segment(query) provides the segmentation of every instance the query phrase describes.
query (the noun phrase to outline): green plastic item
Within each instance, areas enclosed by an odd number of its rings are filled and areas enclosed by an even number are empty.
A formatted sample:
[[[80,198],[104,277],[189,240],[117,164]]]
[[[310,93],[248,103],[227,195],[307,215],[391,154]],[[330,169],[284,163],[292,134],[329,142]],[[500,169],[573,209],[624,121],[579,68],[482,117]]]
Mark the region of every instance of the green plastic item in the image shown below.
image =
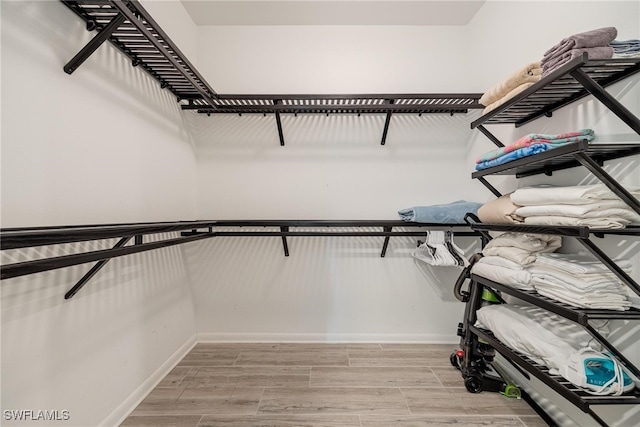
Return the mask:
[[[504,391],[501,391],[501,394],[505,395],[505,396],[510,398],[521,399],[521,390],[516,385],[512,384],[506,384]]]
[[[496,295],[490,290],[486,288],[484,288],[482,292],[482,299],[485,301],[492,303],[498,303],[500,302]]]

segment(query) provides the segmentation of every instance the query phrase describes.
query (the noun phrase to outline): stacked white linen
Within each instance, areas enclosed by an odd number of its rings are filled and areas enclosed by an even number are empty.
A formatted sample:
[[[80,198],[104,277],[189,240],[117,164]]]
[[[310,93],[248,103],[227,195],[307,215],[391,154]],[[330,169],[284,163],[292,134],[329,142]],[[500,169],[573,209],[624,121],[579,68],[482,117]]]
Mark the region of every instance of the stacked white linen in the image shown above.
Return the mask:
[[[582,254],[554,254],[540,254],[529,269],[531,276],[531,284],[539,294],[570,305],[576,307],[606,309],[622,311],[626,310],[631,306],[631,302],[627,299],[627,288],[607,266],[589,256]],[[616,264],[626,272],[630,273],[632,266],[629,260],[616,260]]]
[[[531,274],[524,265],[519,264],[508,259],[498,256],[485,256],[478,260],[472,267],[471,271],[472,273],[498,283],[508,285],[521,290],[533,290],[531,283]]]
[[[541,225],[555,225],[586,226],[594,228],[611,229],[619,229],[633,223],[640,223],[640,215],[636,212],[603,184],[559,187],[549,186],[528,187],[516,190],[510,196],[512,203],[522,206],[515,210],[514,214],[524,218],[524,224]],[[640,189],[636,188],[629,191],[636,198],[640,197]]]
[[[548,367],[551,374],[562,374],[566,367],[569,357],[577,351],[588,346],[599,351],[600,346],[586,330],[579,325],[541,308],[522,305],[508,304],[495,304],[483,307],[476,311],[477,319],[476,326],[489,329],[499,340],[510,348],[523,354],[535,361]],[[604,323],[598,330],[605,337],[610,333]]]
[[[490,240],[481,253],[485,256],[500,256],[521,265],[531,264],[535,261],[538,254],[554,252],[562,245],[561,236],[508,232],[506,232]]]

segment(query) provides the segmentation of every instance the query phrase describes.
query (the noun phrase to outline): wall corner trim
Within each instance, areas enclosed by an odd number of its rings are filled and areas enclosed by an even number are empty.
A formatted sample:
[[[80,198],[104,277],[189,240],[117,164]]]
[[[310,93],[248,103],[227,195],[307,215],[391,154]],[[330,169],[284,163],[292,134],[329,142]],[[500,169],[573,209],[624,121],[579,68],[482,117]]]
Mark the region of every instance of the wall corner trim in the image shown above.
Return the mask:
[[[160,366],[133,392],[116,408],[98,425],[102,426],[119,426],[139,404],[165,377],[193,348],[197,343],[196,334],[191,335],[184,344],[175,352]]]

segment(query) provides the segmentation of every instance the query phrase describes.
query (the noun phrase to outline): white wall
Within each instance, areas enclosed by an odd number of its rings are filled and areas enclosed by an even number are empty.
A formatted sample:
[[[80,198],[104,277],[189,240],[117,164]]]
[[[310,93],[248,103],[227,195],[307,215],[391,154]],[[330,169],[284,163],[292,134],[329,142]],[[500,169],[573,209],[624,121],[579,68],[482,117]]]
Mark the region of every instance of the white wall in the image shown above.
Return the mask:
[[[527,63],[540,59],[545,51],[565,37],[576,33],[607,26],[617,27],[619,40],[636,39],[640,34],[640,4],[636,2],[613,2],[595,1],[573,2],[552,2],[546,1],[522,2],[488,1],[469,24],[474,63],[483,64],[474,76],[480,87],[487,89]],[[556,133],[586,128],[594,129],[597,143],[639,143],[640,137],[594,98],[590,96],[553,113],[553,118],[541,118],[519,128],[509,125],[486,125],[488,129],[506,144],[529,133]],[[564,426],[587,426],[596,425],[589,416],[581,412],[534,378],[529,382],[511,370],[518,381],[552,413],[557,422]],[[552,177],[541,175],[517,180],[512,177],[489,177],[488,180],[504,193],[529,185],[547,183],[562,185],[591,184],[598,181],[582,167],[554,173]],[[640,281],[640,258],[637,240],[609,236],[605,239],[592,238],[610,257],[622,256],[636,262],[632,276]],[[640,332],[637,321],[627,325],[615,324],[612,340],[635,365],[640,366],[640,348],[636,338]],[[636,115],[640,115],[640,76],[637,75],[611,86],[606,90]],[[634,157],[605,163],[605,170],[627,186],[640,184],[640,158]],[[593,406],[594,410],[612,425],[624,426],[640,424],[640,411],[630,406]],[[496,147],[479,132],[470,139],[466,163],[471,168],[477,155]],[[572,252],[584,249],[580,244],[565,238],[563,251]],[[544,26],[544,31],[537,31],[532,27],[522,27],[523,17],[529,22]],[[563,19],[572,15],[577,19]],[[555,19],[562,25],[553,25]],[[478,183],[474,183],[479,188],[483,187]],[[501,20],[496,23],[497,15]]]
[[[80,18],[58,1],[2,1],[2,227],[194,219],[196,186],[195,161],[191,138],[175,99],[140,69],[134,69],[121,53],[105,43],[72,75],[65,74],[62,67],[94,35],[86,31]],[[174,247],[113,260],[70,301],[62,296],[89,270],[86,265],[2,281],[2,410],[69,410],[69,426],[115,425],[195,341],[193,306],[181,248]],[[111,247],[113,241],[99,243],[72,244],[15,251],[3,251],[2,265],[50,255]],[[176,43],[193,53],[195,27],[189,20],[173,21],[173,27],[185,27]],[[162,10],[170,17],[170,7],[182,7],[179,3],[149,4],[152,13]],[[16,424],[3,418],[3,425]]]
[[[464,166],[465,146],[471,132],[468,125],[470,115],[393,115],[385,147],[380,144],[385,115],[342,116],[282,115],[285,146],[280,147],[275,119],[259,115],[190,117],[197,145],[200,217],[210,219],[399,219],[397,210],[418,205],[450,202],[464,198],[469,172]],[[456,327],[464,307],[452,298],[451,287],[460,270],[416,265],[410,254],[418,239],[392,238],[386,258],[379,257],[383,238],[289,238],[290,257],[284,257],[279,238],[223,239],[200,242],[191,259],[197,327],[201,339],[220,340],[397,341],[456,342]],[[464,51],[467,40],[466,27],[330,26],[219,26],[199,28],[199,54],[201,70],[220,93],[458,93],[473,89],[466,79]],[[461,245],[472,246],[475,240],[461,240]]]

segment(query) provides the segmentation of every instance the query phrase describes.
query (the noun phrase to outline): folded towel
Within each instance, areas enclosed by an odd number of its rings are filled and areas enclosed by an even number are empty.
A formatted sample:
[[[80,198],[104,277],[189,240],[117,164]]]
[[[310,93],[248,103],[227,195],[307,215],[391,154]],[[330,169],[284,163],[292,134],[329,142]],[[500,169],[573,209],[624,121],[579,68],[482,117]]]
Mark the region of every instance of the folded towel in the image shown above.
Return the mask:
[[[475,170],[481,170],[500,165],[522,158],[531,156],[557,147],[557,145],[551,144],[535,144],[515,150],[497,158],[479,163],[475,165]]]
[[[484,223],[496,223],[519,224],[523,222],[523,218],[515,214],[516,209],[520,207],[512,203],[509,193],[484,204],[483,206],[478,209],[478,218]]]
[[[422,206],[417,206],[400,210],[398,213],[403,221],[411,222],[430,223],[442,223],[465,224],[464,217],[469,212],[476,215],[478,210],[482,205],[482,203],[470,202],[461,200],[446,204]]]
[[[529,225],[542,225],[565,226],[583,226],[596,229],[621,229],[626,227],[626,225],[630,224],[630,221],[623,218],[616,217],[600,218],[581,218],[561,216],[532,216],[525,219],[524,224]]]
[[[479,163],[495,159],[510,152],[535,144],[546,143],[548,144],[561,145],[582,140],[591,141],[595,138],[593,129],[583,129],[578,131],[558,134],[529,134],[504,147],[501,147],[486,153],[476,159],[476,163]]]
[[[615,40],[609,43],[609,47],[610,45],[614,50],[614,54],[635,53],[640,53],[640,40],[636,39],[631,40]]]
[[[601,46],[603,47],[598,47],[579,49],[573,49],[558,56],[551,59],[543,65],[542,72],[542,77],[546,76],[563,65],[575,58],[582,56],[582,54],[587,53],[589,59],[611,59],[614,54],[613,48],[609,46]]]
[[[523,206],[516,209],[515,214],[523,218],[539,215],[553,215],[579,217],[598,217],[607,216],[600,213],[614,208],[621,209],[626,209],[631,210],[627,204],[621,200],[610,199],[612,200],[598,200],[591,203],[579,205],[567,204],[541,205],[535,205]]]
[[[502,257],[522,265],[534,263],[538,254],[556,251],[561,245],[561,237],[557,236],[532,234],[527,234],[506,232],[492,239],[485,247],[482,252],[485,257],[492,256],[497,256]]]
[[[479,102],[483,105],[487,106],[502,98],[514,89],[524,83],[540,81],[542,71],[540,61],[536,61],[528,64],[515,72],[507,78],[494,86],[484,93]]]
[[[473,266],[471,270],[472,273],[490,280],[507,285],[520,290],[532,290],[534,289],[530,283],[531,279],[531,274],[525,269],[518,270],[485,263],[478,261]]]
[[[546,253],[539,256],[536,263],[540,265],[547,266],[563,270],[576,275],[582,274],[605,273],[612,274],[610,269],[603,263],[592,256],[582,253],[574,254]],[[629,260],[623,259],[615,259],[616,264],[624,271],[630,273],[632,268],[632,264]]]
[[[560,42],[549,49],[543,54],[542,64],[552,57],[560,55],[573,49],[589,48],[593,47],[608,46],[617,36],[617,29],[614,27],[605,27],[601,28],[574,34],[563,39]]]
[[[486,114],[500,106],[518,94],[535,84],[535,82],[527,82],[520,85],[513,89],[503,97],[497,100],[489,105],[484,109],[482,114]]]
[[[555,186],[545,185],[526,187],[515,190],[511,195],[512,202],[520,206],[541,205],[566,204],[589,204],[599,200],[621,200],[619,197],[603,184],[595,184],[591,185],[561,186]],[[626,189],[636,198],[640,198],[640,187],[631,187]]]

